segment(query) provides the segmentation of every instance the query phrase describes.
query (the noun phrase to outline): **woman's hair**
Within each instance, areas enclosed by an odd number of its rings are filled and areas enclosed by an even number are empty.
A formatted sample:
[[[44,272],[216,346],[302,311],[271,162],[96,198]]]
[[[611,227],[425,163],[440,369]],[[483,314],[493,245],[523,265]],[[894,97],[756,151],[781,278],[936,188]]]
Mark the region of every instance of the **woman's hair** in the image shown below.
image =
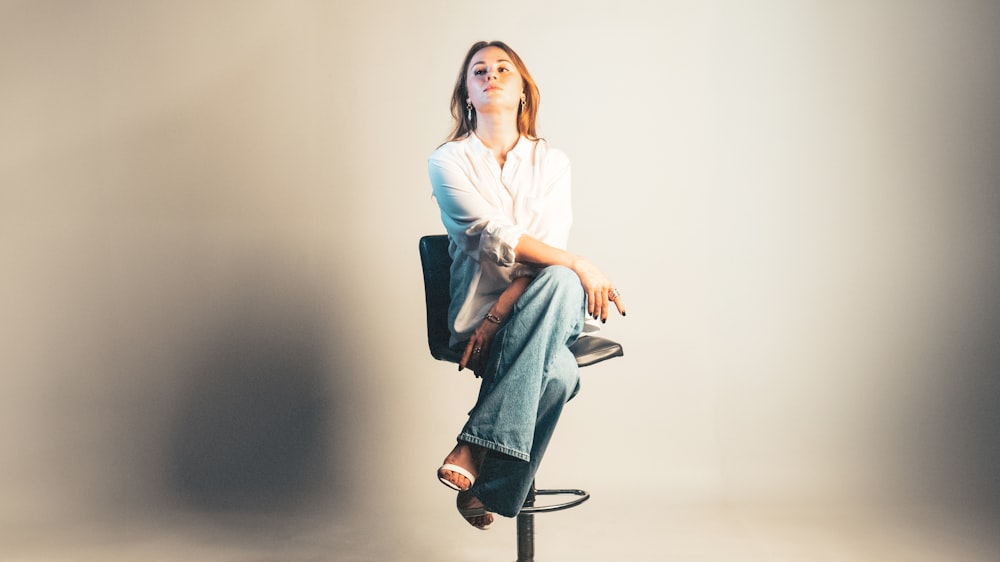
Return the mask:
[[[479,51],[488,47],[495,47],[501,49],[507,54],[521,76],[523,80],[525,99],[523,109],[519,109],[517,121],[518,132],[528,138],[533,140],[537,139],[536,126],[536,119],[539,102],[539,92],[536,84],[527,69],[523,61],[515,51],[502,41],[480,41],[471,46],[463,61],[454,89],[451,101],[451,112],[456,124],[450,136],[450,140],[458,140],[476,129],[477,115],[474,110],[470,119],[467,115],[467,102],[469,95],[467,88],[467,76],[469,65],[474,55]]]

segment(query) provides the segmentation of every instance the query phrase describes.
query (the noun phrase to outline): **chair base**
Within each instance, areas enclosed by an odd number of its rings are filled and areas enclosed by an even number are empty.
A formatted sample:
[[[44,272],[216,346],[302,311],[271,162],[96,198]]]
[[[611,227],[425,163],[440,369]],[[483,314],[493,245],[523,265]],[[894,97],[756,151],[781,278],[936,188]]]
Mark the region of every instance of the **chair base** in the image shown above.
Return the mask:
[[[590,494],[584,490],[574,489],[547,489],[539,490],[533,485],[517,518],[517,547],[518,555],[517,562],[534,562],[534,515],[538,513],[545,513],[563,510],[577,506],[590,499]],[[535,501],[538,495],[566,495],[577,496],[573,499],[562,503],[536,506]]]

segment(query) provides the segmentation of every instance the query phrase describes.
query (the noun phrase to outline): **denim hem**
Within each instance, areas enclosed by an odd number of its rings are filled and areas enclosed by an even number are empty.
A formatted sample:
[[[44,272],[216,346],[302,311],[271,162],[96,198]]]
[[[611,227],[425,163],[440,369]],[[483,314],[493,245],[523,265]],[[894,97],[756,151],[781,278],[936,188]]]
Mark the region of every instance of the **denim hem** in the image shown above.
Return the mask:
[[[524,453],[496,443],[463,432],[458,437],[459,440],[483,447],[512,457],[525,462],[530,462],[530,456]]]
[[[513,518],[518,516],[520,512],[520,508],[514,511],[509,510],[501,507],[500,508],[496,507],[496,504],[492,504],[487,500],[481,498],[475,494],[475,487],[471,491],[476,498],[482,503],[487,512],[499,515],[508,518]]]

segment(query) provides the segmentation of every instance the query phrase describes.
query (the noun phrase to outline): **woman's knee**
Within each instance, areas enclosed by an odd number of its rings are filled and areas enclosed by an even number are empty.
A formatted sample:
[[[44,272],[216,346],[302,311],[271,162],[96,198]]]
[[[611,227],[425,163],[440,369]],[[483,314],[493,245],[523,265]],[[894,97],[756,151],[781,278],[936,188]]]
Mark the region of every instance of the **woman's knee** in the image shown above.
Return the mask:
[[[549,266],[543,269],[535,281],[541,283],[555,298],[563,298],[568,302],[574,304],[581,302],[584,296],[582,286],[579,278],[574,271],[564,266]]]
[[[579,369],[576,363],[575,357],[566,349],[566,355],[560,358],[544,373],[545,383],[545,392],[554,397],[558,396],[560,400],[567,401],[575,394],[579,386]]]

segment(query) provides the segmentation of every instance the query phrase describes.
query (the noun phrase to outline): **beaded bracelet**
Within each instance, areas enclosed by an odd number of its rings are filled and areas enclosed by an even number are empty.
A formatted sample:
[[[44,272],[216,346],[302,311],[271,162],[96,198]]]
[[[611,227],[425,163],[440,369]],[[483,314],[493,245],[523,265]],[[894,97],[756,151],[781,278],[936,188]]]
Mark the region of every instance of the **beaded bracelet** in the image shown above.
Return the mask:
[[[499,316],[493,314],[488,312],[484,317],[484,319],[496,324],[501,324],[502,320]]]

